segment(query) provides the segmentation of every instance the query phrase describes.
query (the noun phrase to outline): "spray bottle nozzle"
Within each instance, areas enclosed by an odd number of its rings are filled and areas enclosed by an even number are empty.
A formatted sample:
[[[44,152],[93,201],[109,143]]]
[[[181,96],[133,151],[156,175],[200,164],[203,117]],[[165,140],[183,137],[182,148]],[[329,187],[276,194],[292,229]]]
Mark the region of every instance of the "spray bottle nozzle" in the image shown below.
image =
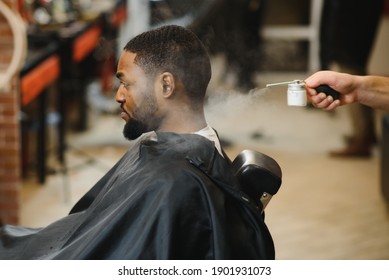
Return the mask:
[[[283,85],[290,85],[288,84],[299,85],[303,86],[305,85],[303,81],[301,80],[292,80],[294,81],[281,82],[277,83],[267,84],[266,87],[269,87]]]

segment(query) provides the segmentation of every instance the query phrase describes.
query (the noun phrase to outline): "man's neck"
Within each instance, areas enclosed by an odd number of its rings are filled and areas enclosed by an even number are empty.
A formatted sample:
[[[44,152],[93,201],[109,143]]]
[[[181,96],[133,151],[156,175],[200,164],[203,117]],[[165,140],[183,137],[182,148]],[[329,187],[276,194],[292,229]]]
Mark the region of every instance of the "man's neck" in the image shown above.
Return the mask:
[[[185,114],[173,114],[165,120],[158,130],[159,131],[166,131],[184,134],[185,133],[193,133],[202,129],[206,127],[207,123],[204,114],[186,112]]]

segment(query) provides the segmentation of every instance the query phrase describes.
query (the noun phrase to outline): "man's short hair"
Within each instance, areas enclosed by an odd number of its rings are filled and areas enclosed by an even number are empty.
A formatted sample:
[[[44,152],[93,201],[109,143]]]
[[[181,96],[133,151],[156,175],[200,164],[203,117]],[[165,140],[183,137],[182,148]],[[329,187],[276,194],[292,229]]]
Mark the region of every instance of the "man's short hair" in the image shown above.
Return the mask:
[[[144,70],[147,75],[153,76],[165,72],[169,72],[173,74],[175,78],[182,82],[189,97],[194,101],[200,101],[204,98],[209,81],[211,77],[211,66],[209,56],[204,46],[198,37],[191,31],[183,27],[172,25],[168,25],[153,30],[147,31],[135,37],[128,42],[123,49],[136,54],[135,63]]]

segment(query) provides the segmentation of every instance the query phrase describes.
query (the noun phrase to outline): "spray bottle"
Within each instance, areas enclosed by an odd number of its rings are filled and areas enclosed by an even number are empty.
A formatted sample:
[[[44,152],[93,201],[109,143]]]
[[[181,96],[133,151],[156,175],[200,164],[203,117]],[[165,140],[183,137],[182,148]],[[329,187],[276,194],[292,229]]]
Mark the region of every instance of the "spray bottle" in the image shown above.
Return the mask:
[[[288,85],[287,96],[287,102],[289,106],[306,106],[307,104],[306,90],[304,81],[300,80],[294,80],[292,81],[284,82],[269,84],[266,85],[266,87],[269,87],[281,85]],[[339,99],[339,92],[338,92],[329,86],[324,84],[314,88],[318,92],[322,92],[333,97],[335,101],[335,99]]]

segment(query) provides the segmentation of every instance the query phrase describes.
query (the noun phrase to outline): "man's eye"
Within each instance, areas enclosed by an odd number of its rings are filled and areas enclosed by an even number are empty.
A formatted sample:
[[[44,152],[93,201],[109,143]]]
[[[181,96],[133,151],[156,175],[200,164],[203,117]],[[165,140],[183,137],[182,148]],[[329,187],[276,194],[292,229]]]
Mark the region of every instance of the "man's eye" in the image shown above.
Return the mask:
[[[120,81],[120,84],[123,85],[124,88],[127,89],[129,88],[129,84],[122,81]]]

